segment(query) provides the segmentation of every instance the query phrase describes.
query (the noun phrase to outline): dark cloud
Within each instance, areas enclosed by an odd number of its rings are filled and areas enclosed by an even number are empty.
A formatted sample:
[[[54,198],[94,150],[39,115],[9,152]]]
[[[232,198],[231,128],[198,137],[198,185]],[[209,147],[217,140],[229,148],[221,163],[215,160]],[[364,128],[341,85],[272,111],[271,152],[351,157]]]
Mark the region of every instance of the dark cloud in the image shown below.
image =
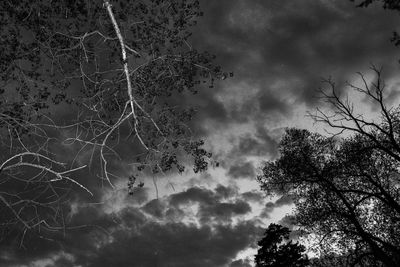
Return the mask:
[[[221,102],[217,99],[215,94],[219,91],[218,87],[213,88],[209,88],[203,87],[199,93],[194,97],[192,96],[187,98],[188,105],[192,105],[199,111],[199,115],[197,118],[201,120],[211,118],[217,121],[221,122],[225,122],[228,120],[228,116],[227,112]],[[219,84],[222,82],[218,82],[218,86]],[[195,122],[194,124],[198,123]]]
[[[249,178],[254,179],[255,177],[255,169],[252,163],[248,161],[242,162],[240,161],[230,167],[227,174],[231,177],[236,178]]]
[[[272,213],[273,212],[275,208],[279,208],[284,206],[293,204],[293,199],[289,196],[282,196],[279,198],[274,202],[267,202],[264,207],[260,215],[261,217],[266,218],[270,218],[270,213]]]
[[[270,214],[275,208],[275,204],[272,202],[267,202],[264,207],[262,211],[261,212],[260,217],[265,218],[270,218]]]
[[[252,191],[248,191],[241,194],[241,197],[246,201],[250,201],[255,202],[262,203],[265,198],[265,193],[259,191],[253,190]]]
[[[249,134],[245,135],[247,136],[240,137],[238,145],[238,149],[240,153],[251,155],[257,155],[266,153],[268,151],[266,147],[261,142],[255,138],[254,138]]]
[[[279,220],[278,224],[280,224],[284,226],[289,228],[291,231],[295,225],[296,227],[296,220],[294,216],[292,215],[286,215],[280,220]]]
[[[158,199],[154,199],[147,203],[142,209],[144,211],[149,214],[158,218],[160,218],[164,217],[165,213],[165,205],[162,201]]]
[[[53,240],[37,238],[27,238],[25,245],[29,246],[29,250],[2,250],[0,257],[0,264],[4,266],[29,264],[35,261],[44,266],[120,266],[174,266],[212,266],[221,267],[229,265],[238,252],[253,245],[262,230],[252,221],[241,221],[235,224],[230,223],[232,217],[248,213],[252,209],[246,202],[238,200],[231,203],[218,201],[233,196],[238,193],[231,188],[219,185],[214,191],[198,188],[194,188],[159,200],[155,199],[145,203],[142,207],[134,206],[128,206],[114,213],[104,213],[99,205],[92,205],[79,207],[78,211],[71,219],[74,225],[86,225],[86,227],[67,231],[65,235],[58,233],[53,236]],[[211,224],[202,223],[198,225],[181,222],[189,216],[176,206],[192,202],[200,202],[200,209],[197,216],[202,222],[207,218],[214,218],[215,223]],[[151,220],[149,214],[157,220]]]
[[[167,221],[181,221],[185,218],[185,214],[186,215],[184,210],[175,207],[171,207],[166,210],[165,215],[167,217],[165,217]]]
[[[213,205],[220,202],[221,200],[239,196],[238,195],[238,191],[236,187],[230,186],[226,186],[218,184],[214,190],[209,189],[200,187],[191,187],[185,191],[169,195],[169,202],[172,206],[176,206],[189,204],[193,202],[197,202],[203,205]]]
[[[278,97],[279,95],[275,93],[271,90],[264,90],[258,95],[259,112],[263,113],[267,113],[276,112],[277,114],[290,115],[290,113],[289,104],[284,100],[286,99],[279,99]]]
[[[238,189],[231,186],[226,186],[219,184],[215,189],[215,191],[218,196],[218,197],[226,199],[237,195],[238,193]]]
[[[78,256],[85,251],[91,251],[93,254],[98,244],[108,235],[108,231],[122,222],[127,223],[131,222],[144,223],[143,219],[131,212],[127,215],[127,210],[120,216],[116,216],[104,213],[98,206],[90,206],[79,207],[79,212],[70,218],[65,218],[66,230],[49,230],[45,228],[41,229],[40,233],[36,233],[28,231],[22,240],[22,234],[13,236],[15,242],[8,242],[8,246],[4,248],[0,246],[0,251],[6,251],[5,255],[0,255],[0,266],[19,266],[30,263],[36,260],[47,259],[51,262],[59,261],[65,262],[64,252],[68,249],[68,254]],[[53,266],[59,266],[54,264]]]
[[[208,222],[212,219],[219,221],[225,222],[229,222],[234,216],[245,215],[251,211],[250,205],[246,202],[239,200],[232,203],[218,203],[214,205],[201,207],[199,212],[201,217],[200,216],[200,220],[204,222]]]
[[[275,158],[277,155],[277,151],[280,133],[282,132],[282,129],[278,129],[271,132],[264,128],[265,127],[258,126],[253,134],[246,134],[239,137],[237,142],[234,146],[232,150],[230,151],[230,155],[238,158],[237,161],[240,161],[242,157],[251,156],[256,156],[265,157],[271,159]],[[253,172],[253,177],[255,176],[254,174],[255,170],[252,166]]]
[[[289,205],[293,204],[293,199],[292,197],[288,195],[285,195],[279,198],[279,199],[275,201],[275,205],[276,207],[280,207],[285,205]]]
[[[290,231],[290,236],[289,236],[291,240],[293,240],[298,241],[300,237],[308,236],[307,235],[307,231],[299,229],[292,229],[291,233]]]
[[[84,264],[90,262],[89,266],[94,266],[98,267],[105,266],[139,266],[172,266],[181,267],[192,266],[197,267],[210,266],[226,266],[237,253],[239,251],[245,248],[255,241],[257,235],[260,230],[250,223],[241,223],[235,226],[219,226],[213,229],[206,225],[199,228],[193,225],[187,225],[180,223],[170,223],[163,225],[152,223],[148,223],[136,231],[124,231],[117,232],[113,235],[114,241],[98,250],[96,254],[93,258],[83,257],[79,259],[77,263]]]
[[[179,209],[182,205],[186,205],[195,203],[199,203],[198,213],[197,213],[199,220],[203,223],[208,223],[213,221],[226,223],[231,221],[233,217],[244,215],[252,211],[249,204],[242,200],[238,199],[238,192],[234,188],[218,185],[215,189],[215,191],[209,190],[204,188],[194,187],[182,192],[174,194],[169,197],[169,203],[175,208]],[[232,197],[233,197],[235,201],[222,201]]]
[[[178,206],[182,204],[187,204],[191,202],[199,202],[203,204],[210,205],[211,205],[216,202],[216,200],[215,196],[212,191],[207,189],[196,187],[192,187],[185,191],[171,195],[170,200],[170,204],[176,206]]]
[[[187,125],[193,132],[193,134],[202,138],[206,138],[210,133],[208,127],[205,127],[206,123],[210,119],[215,122],[214,126],[222,127],[230,121],[230,116],[221,101],[217,99],[216,95],[221,89],[217,86],[213,88],[209,88],[206,86],[200,86],[198,94],[194,95],[178,96],[176,99],[177,105],[181,105],[194,108],[196,112],[195,116],[193,120],[187,123]],[[216,81],[217,85],[223,84],[222,81]]]
[[[277,146],[281,129],[276,131],[262,126],[272,122],[290,119],[297,107],[304,105],[309,108],[318,105],[315,89],[320,86],[320,77],[331,75],[337,81],[339,91],[344,92],[342,85],[357,71],[366,70],[370,62],[387,65],[386,78],[395,77],[392,68],[400,54],[389,41],[392,32],[398,24],[398,14],[386,12],[380,8],[356,9],[351,1],[318,1],[312,0],[296,1],[286,0],[278,1],[255,0],[251,1],[231,0],[207,1],[201,0],[206,15],[194,32],[192,42],[196,49],[209,51],[217,56],[217,62],[227,70],[235,73],[234,77],[217,83],[214,88],[203,87],[195,97],[181,96],[172,99],[179,104],[196,107],[199,112],[196,118],[189,126],[200,135],[206,138],[215,128],[224,129],[236,124],[256,124],[254,133],[241,135],[232,131],[232,150],[225,152],[225,166],[230,177],[256,177],[255,166],[245,157],[254,156],[272,159],[277,156]],[[150,200],[146,189],[135,189],[134,195],[122,197],[122,202],[132,204],[113,213],[108,213],[99,205],[83,205],[78,207],[77,213],[66,214],[66,223],[77,228],[59,232],[41,232],[41,237],[27,233],[20,248],[22,233],[7,236],[0,247],[0,266],[28,264],[36,260],[51,259],[48,264],[59,266],[195,266],[250,266],[250,260],[234,260],[239,252],[255,244],[262,231],[256,221],[243,221],[243,216],[251,212],[250,202],[263,203],[264,196],[261,192],[250,191],[239,194],[237,188],[219,185],[214,189],[191,187],[198,183],[198,178],[193,178],[190,189],[156,200]],[[104,189],[99,179],[93,179],[95,174],[82,172],[76,173],[78,181],[94,189],[100,199]],[[267,202],[260,217],[269,218],[274,208],[292,204],[290,197],[282,197],[275,202]],[[388,97],[392,102],[398,95],[398,84],[389,85]],[[295,222],[292,216],[285,216],[279,223],[292,228]],[[187,206],[198,205],[194,218],[188,218]],[[122,176],[126,173],[118,162],[114,162],[115,173]],[[131,155],[133,148],[122,144],[121,155]],[[80,191],[76,197],[76,201],[89,198]],[[219,179],[207,173],[201,179]],[[76,155],[64,147],[65,154]],[[91,169],[101,169],[96,162]],[[239,218],[239,222],[233,223],[233,218]]]
[[[132,194],[128,195],[127,193],[126,195],[128,199],[127,200],[132,203],[133,202],[137,202],[135,203],[141,204],[147,201],[149,198],[148,191],[150,190],[147,188],[142,188],[136,187],[132,190]]]
[[[241,122],[257,118],[265,120],[265,115],[280,114],[284,116],[290,116],[294,106],[302,104],[312,106],[317,103],[316,90],[320,85],[321,77],[332,76],[340,85],[357,71],[362,71],[368,68],[369,62],[388,65],[390,69],[395,63],[393,55],[398,54],[395,48],[389,41],[392,32],[397,26],[397,14],[384,11],[382,8],[376,7],[365,9],[357,8],[349,1],[320,1],[308,0],[300,2],[287,0],[283,1],[238,1],[224,0],[220,1],[201,1],[205,14],[205,19],[201,21],[193,40],[196,46],[214,53],[218,56],[217,60],[224,66],[235,72],[235,77],[225,84],[226,94],[230,94],[229,88],[237,84],[244,84],[256,91],[254,95],[239,99],[238,104],[226,109],[230,116],[223,116],[230,121],[237,119]],[[211,117],[220,116],[221,112],[210,114],[205,110]],[[242,90],[248,90],[245,85]]]

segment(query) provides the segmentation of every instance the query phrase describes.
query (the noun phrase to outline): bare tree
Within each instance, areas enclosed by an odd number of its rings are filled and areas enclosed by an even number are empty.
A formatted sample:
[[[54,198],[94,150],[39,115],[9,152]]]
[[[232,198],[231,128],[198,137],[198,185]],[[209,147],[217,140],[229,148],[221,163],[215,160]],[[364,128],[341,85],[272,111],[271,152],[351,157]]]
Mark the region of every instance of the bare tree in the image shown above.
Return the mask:
[[[388,108],[385,102],[385,91],[386,85],[382,78],[382,70],[371,65],[371,69],[375,75],[375,81],[368,83],[365,77],[362,73],[358,73],[362,86],[357,86],[349,83],[345,84],[351,89],[370,100],[380,110],[380,117],[379,122],[366,118],[363,114],[359,113],[355,110],[354,104],[347,97],[343,101],[339,96],[334,82],[331,79],[323,81],[328,85],[328,91],[321,89],[322,99],[333,108],[333,112],[329,113],[318,108],[315,114],[308,114],[317,122],[323,123],[331,127],[339,130],[339,134],[346,131],[358,134],[366,138],[377,148],[383,152],[389,155],[396,161],[400,161],[400,156],[399,135],[400,127],[399,108]]]

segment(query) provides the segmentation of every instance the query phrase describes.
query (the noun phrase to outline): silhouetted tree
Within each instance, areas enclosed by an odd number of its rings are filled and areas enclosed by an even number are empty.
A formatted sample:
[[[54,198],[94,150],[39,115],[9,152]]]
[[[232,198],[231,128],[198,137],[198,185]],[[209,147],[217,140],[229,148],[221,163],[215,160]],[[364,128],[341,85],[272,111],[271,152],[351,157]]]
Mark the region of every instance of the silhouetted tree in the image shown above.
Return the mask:
[[[276,224],[271,223],[268,227],[265,232],[264,236],[258,243],[259,248],[256,256],[255,257],[255,262],[257,267],[291,267],[289,266],[297,267],[308,266],[309,261],[307,255],[303,252],[305,252],[305,247],[297,242],[295,243],[289,240],[290,230],[286,227]]]
[[[367,119],[364,115],[356,113],[354,106],[348,99],[342,100],[339,96],[334,83],[330,80],[326,81],[331,91],[322,91],[323,98],[333,109],[332,114],[319,109],[312,116],[317,122],[321,122],[342,133],[354,133],[348,137],[338,138],[336,133],[329,137],[299,129],[287,129],[280,143],[279,149],[280,157],[275,161],[266,163],[262,175],[258,177],[263,189],[270,193],[289,194],[294,197],[296,208],[295,217],[301,228],[316,235],[319,252],[323,255],[334,252],[347,257],[349,263],[356,265],[371,264],[390,266],[400,266],[400,109],[388,108],[384,102],[384,83],[381,79],[381,71],[373,67],[376,78],[369,84],[361,73],[362,88],[348,83],[348,86],[372,100],[381,111],[381,119],[379,123]]]
[[[215,56],[193,49],[189,42],[190,29],[202,14],[197,0],[91,1],[84,0],[70,1],[37,1],[19,0],[15,1],[0,1],[0,32],[1,36],[0,71],[0,196],[1,228],[8,229],[17,225],[24,234],[27,230],[60,229],[65,227],[65,219],[61,207],[66,202],[68,194],[72,188],[77,186],[91,195],[92,191],[86,183],[70,176],[86,167],[91,168],[93,175],[99,177],[101,182],[113,187],[113,180],[121,178],[116,171],[122,163],[134,165],[137,172],[163,173],[170,170],[183,171],[186,164],[191,164],[195,172],[206,170],[211,154],[202,148],[203,141],[196,139],[189,124],[195,114],[195,107],[186,105],[184,101],[176,101],[178,94],[183,98],[196,93],[201,82],[212,86],[215,78],[226,77],[212,62]],[[136,179],[129,179],[130,188]]]

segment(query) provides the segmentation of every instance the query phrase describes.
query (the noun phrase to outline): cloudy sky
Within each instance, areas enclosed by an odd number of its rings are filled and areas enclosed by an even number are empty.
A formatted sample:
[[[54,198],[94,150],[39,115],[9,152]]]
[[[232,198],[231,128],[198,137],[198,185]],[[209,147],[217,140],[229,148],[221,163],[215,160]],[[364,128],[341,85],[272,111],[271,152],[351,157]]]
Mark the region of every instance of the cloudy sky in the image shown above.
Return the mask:
[[[199,50],[206,50],[217,55],[217,63],[235,76],[218,83],[216,87],[202,89],[200,93],[187,101],[196,106],[199,112],[194,124],[196,131],[206,140],[206,144],[220,164],[197,176],[188,170],[182,175],[170,175],[166,177],[143,177],[144,188],[136,188],[133,195],[127,195],[126,181],[119,183],[115,191],[105,190],[97,203],[77,201],[73,203],[68,219],[71,225],[86,226],[61,233],[52,240],[26,237],[24,248],[4,247],[0,248],[0,266],[138,266],[247,267],[252,265],[255,246],[265,227],[271,222],[278,222],[290,226],[291,200],[285,197],[270,197],[261,192],[255,178],[263,161],[277,158],[277,145],[285,127],[313,128],[313,122],[304,116],[321,104],[316,96],[322,78],[331,76],[338,83],[338,89],[345,94],[347,89],[340,86],[346,81],[357,83],[356,71],[364,72],[369,79],[373,79],[368,68],[371,63],[383,67],[388,87],[389,101],[394,101],[397,92],[400,51],[389,42],[392,32],[399,29],[399,15],[383,9],[377,4],[367,9],[356,8],[353,2],[342,0],[217,0],[201,0],[204,16],[194,29],[192,45]],[[363,99],[354,99],[362,112],[370,112]],[[315,126],[318,131],[324,130],[321,126]]]

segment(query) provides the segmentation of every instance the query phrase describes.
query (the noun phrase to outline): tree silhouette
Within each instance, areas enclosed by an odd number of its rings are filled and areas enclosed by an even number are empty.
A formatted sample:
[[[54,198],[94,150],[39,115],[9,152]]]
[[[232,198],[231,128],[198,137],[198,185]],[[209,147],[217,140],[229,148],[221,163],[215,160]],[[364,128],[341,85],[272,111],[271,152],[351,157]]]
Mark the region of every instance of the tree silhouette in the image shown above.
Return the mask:
[[[263,189],[270,193],[289,194],[295,198],[296,218],[301,227],[317,236],[316,247],[322,256],[336,251],[339,256],[346,256],[349,263],[356,265],[371,264],[390,266],[398,266],[400,262],[400,189],[399,185],[400,169],[400,109],[388,108],[384,102],[384,91],[385,85],[381,78],[381,71],[373,67],[373,71],[376,75],[375,81],[368,83],[362,74],[359,73],[363,87],[348,84],[349,87],[371,99],[381,111],[381,121],[377,123],[356,112],[354,106],[348,99],[341,100],[334,84],[331,80],[326,81],[330,90],[322,91],[322,97],[332,108],[332,114],[319,109],[311,116],[318,122],[324,123],[336,131],[352,133],[346,137],[338,138],[337,133],[328,137],[298,129],[287,129],[279,148],[280,156],[278,160],[266,164],[263,170],[263,175],[258,177]]]
[[[195,172],[206,170],[211,154],[202,148],[204,142],[196,138],[190,126],[190,122],[195,114],[195,107],[185,104],[185,99],[201,90],[200,84],[205,83],[212,87],[215,80],[226,76],[213,63],[214,55],[196,50],[189,43],[190,29],[202,14],[197,0],[101,1],[21,1],[0,1],[0,26],[2,49],[0,56],[0,197],[1,227],[5,229],[18,228],[24,233],[29,230],[51,230],[64,229],[66,224],[62,206],[67,206],[70,193],[79,189],[92,196],[91,182],[85,182],[73,175],[89,168],[93,176],[100,177],[100,184],[114,188],[113,180],[122,179],[117,171],[122,163],[135,167],[135,178],[140,173],[162,173],[172,170],[183,172],[186,165],[191,164]],[[176,101],[178,94],[183,101]],[[127,183],[132,186],[132,178]]]
[[[257,267],[287,267],[294,266],[299,267],[304,266],[308,266],[309,261],[307,255],[303,253],[305,252],[305,247],[296,242],[297,243],[292,243],[292,241],[287,241],[289,238],[290,230],[286,227],[276,224],[271,223],[268,227],[265,232],[264,236],[258,243],[259,248],[256,256],[255,257],[255,262]]]

